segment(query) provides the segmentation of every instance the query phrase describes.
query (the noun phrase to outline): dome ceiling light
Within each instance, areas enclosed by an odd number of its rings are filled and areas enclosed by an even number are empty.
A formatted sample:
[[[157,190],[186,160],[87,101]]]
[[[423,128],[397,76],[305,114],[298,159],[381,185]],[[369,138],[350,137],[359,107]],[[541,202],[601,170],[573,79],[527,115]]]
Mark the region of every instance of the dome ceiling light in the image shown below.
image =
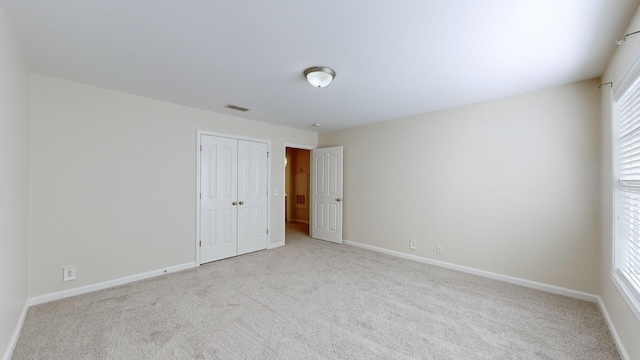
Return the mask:
[[[321,88],[329,85],[336,75],[335,71],[327,67],[319,66],[316,66],[305,69],[303,73],[308,81],[312,86]]]

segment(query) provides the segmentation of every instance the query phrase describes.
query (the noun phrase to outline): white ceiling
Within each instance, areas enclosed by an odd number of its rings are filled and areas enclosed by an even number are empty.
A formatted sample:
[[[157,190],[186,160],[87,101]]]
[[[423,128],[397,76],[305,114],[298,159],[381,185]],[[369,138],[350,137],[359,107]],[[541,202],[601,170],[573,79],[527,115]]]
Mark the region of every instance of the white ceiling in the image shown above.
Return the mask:
[[[0,0],[2,6],[12,22],[32,71],[39,73],[235,116],[313,131],[324,131],[401,117],[505,96],[600,76],[615,48],[614,40],[621,37],[639,0],[417,0],[391,1],[385,0],[263,1],[227,0]],[[305,68],[314,65],[330,66],[337,72],[336,80],[326,88],[312,88],[301,74]],[[248,108],[249,112],[243,113],[223,108],[229,103]],[[314,123],[323,124],[319,129],[310,126]]]

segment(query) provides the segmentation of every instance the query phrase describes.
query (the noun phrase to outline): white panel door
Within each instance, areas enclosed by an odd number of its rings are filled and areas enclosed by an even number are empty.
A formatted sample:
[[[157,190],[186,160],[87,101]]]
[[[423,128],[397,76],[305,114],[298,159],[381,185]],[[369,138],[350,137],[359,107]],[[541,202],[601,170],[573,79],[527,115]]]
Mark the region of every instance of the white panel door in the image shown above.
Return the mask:
[[[311,236],[314,238],[338,243],[342,244],[342,206],[343,166],[343,146],[317,149],[312,150],[312,181],[311,194],[312,198],[311,217]]]
[[[200,210],[200,236],[201,245],[200,252],[200,263],[204,263],[238,255],[237,253],[237,139],[201,135],[201,160],[200,187],[201,193]]]
[[[268,144],[250,141],[238,140],[238,255],[260,250],[267,249],[268,237],[267,233],[268,179],[267,173],[268,169]]]

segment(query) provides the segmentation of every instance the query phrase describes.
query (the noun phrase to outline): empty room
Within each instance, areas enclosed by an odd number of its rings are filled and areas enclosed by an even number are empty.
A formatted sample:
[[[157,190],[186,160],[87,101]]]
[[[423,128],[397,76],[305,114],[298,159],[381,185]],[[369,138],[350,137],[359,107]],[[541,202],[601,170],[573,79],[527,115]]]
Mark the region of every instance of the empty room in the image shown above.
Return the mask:
[[[226,1],[0,0],[0,356],[8,359],[640,359],[640,0],[338,1]]]

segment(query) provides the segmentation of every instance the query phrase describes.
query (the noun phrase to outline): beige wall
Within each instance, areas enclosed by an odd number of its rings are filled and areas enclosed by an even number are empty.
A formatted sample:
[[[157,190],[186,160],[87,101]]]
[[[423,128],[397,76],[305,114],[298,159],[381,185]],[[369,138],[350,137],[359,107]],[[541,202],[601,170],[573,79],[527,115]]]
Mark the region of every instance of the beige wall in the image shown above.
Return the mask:
[[[392,250],[594,294],[598,293],[599,283],[599,147],[599,93],[591,89],[598,82],[593,80],[538,91],[487,102],[354,128],[319,134],[319,146],[344,145],[344,239]],[[418,250],[409,250],[409,239],[417,240]],[[445,247],[442,255],[435,254],[437,244]]]
[[[28,245],[28,231],[29,125],[29,74],[4,12],[0,7],[0,356],[8,356],[11,337],[19,322],[21,312],[26,303],[27,297],[28,269],[27,265]]]
[[[284,242],[283,165],[283,144],[287,142],[316,146],[317,134],[241,119],[44,76],[33,74],[31,85],[32,94],[31,169],[31,200],[30,297],[187,263],[195,262],[196,210],[196,129],[271,140],[271,188],[279,190],[280,196],[271,198],[270,227],[270,244]],[[78,265],[78,280],[61,283],[61,268],[68,265]]]
[[[601,216],[602,226],[601,253],[601,296],[630,359],[640,359],[640,322],[620,294],[614,284],[611,276],[612,272],[613,212],[613,180],[612,149],[612,117],[611,88],[607,86],[600,91],[602,102],[602,126],[601,130],[602,142],[602,212]],[[629,69],[636,59],[640,59],[640,34],[628,38],[627,42],[617,47],[615,52],[602,78],[602,82],[614,82],[614,88],[619,84],[625,73]],[[640,11],[637,10],[625,33],[636,31],[640,28]]]

